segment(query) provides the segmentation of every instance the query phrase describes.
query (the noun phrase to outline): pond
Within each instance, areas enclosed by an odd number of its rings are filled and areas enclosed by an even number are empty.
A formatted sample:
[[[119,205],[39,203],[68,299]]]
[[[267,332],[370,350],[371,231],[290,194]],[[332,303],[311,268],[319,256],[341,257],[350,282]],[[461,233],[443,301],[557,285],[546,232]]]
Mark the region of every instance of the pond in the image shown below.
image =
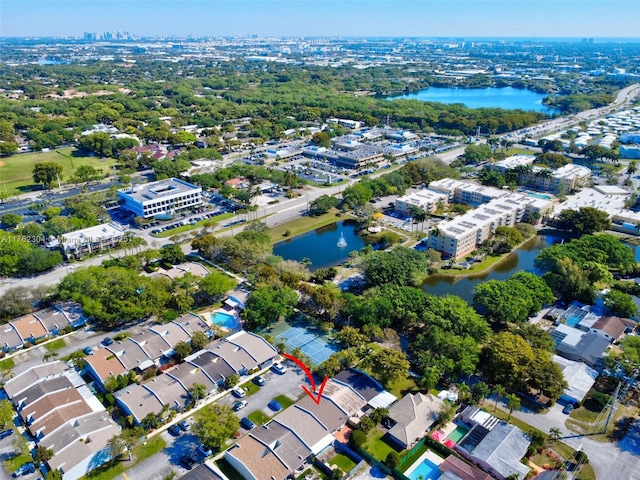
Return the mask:
[[[462,276],[464,271],[461,271],[462,275],[458,276],[450,275],[430,275],[423,284],[423,288],[428,294],[441,295],[451,294],[459,296],[471,303],[473,296],[473,289],[478,283],[489,280],[505,280],[518,271],[534,271],[533,262],[539,251],[562,240],[558,237],[548,235],[539,235],[530,240],[517,250],[510,253],[506,258],[489,270],[475,275]]]
[[[510,87],[498,88],[476,88],[430,87],[430,88],[406,95],[391,97],[387,100],[404,99],[410,99],[428,102],[438,102],[446,104],[461,103],[470,108],[494,108],[513,109],[532,110],[547,113],[554,113],[553,109],[547,107],[541,102],[547,95],[529,90]]]
[[[358,251],[370,242],[359,235],[359,224],[352,220],[343,220],[283,241],[274,245],[273,253],[286,259],[301,261],[305,258],[311,259],[311,270],[337,265],[349,259],[349,253],[355,250]]]

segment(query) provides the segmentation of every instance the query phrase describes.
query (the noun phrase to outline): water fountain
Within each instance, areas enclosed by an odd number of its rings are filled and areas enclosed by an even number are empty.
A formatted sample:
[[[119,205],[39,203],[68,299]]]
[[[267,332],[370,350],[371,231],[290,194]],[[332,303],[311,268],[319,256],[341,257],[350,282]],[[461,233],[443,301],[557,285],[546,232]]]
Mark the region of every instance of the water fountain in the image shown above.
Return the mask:
[[[347,245],[347,243],[342,232],[341,233],[340,238],[337,243],[337,247],[342,248],[346,247]]]

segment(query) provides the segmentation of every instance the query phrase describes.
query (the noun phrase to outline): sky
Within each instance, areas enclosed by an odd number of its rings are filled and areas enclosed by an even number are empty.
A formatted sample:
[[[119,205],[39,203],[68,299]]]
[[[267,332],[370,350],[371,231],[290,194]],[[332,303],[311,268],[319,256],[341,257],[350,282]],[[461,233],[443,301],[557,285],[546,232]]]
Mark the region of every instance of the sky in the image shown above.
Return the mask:
[[[32,0],[0,0],[0,36],[81,36],[85,32],[125,31],[138,36],[217,36],[240,35],[277,36],[394,36],[406,37],[593,37],[640,38],[640,0],[351,0]]]

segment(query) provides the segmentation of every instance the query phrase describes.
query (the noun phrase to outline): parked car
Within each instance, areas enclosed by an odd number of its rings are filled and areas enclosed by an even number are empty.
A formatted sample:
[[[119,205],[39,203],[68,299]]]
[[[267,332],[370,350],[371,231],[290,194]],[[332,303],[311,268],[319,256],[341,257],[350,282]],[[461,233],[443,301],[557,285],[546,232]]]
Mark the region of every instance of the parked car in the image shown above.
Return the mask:
[[[272,370],[276,373],[282,375],[287,371],[287,367],[279,363],[277,363],[272,366]]]
[[[259,386],[263,386],[267,383],[266,382],[265,378],[261,376],[254,377],[253,382],[253,383]]]
[[[17,470],[13,472],[12,477],[17,477],[35,472],[35,466],[31,461],[20,466]]]
[[[10,436],[13,435],[14,431],[13,429],[8,429],[1,432],[0,433],[0,440],[1,440]]]
[[[565,414],[569,414],[573,411],[574,407],[573,404],[569,403],[563,408],[562,413]]]
[[[179,436],[182,432],[182,431],[178,425],[177,424],[173,424],[168,428],[168,432],[175,437]]]
[[[253,429],[255,425],[251,420],[246,417],[244,417],[240,420],[240,424],[244,429],[249,430]]]
[[[268,403],[268,407],[272,410],[276,412],[277,412],[283,409],[280,403],[275,400],[273,400]]]
[[[185,420],[182,420],[177,424],[181,430],[186,432],[187,431],[191,428],[190,427],[189,423]]]
[[[246,400],[243,400],[235,402],[232,408],[234,411],[238,411],[246,407],[248,403]]]
[[[108,346],[112,345],[114,343],[113,339],[109,337],[105,337],[102,342],[104,344],[102,345]]]
[[[181,457],[181,462],[184,467],[188,470],[192,470],[191,469],[196,463],[196,461],[191,454],[186,454]]]
[[[238,398],[242,398],[246,396],[246,393],[244,389],[238,386],[234,387],[232,390],[233,397],[234,396]]]
[[[211,449],[207,447],[203,444],[200,444],[197,450],[198,453],[205,457],[209,457],[213,453]]]
[[[88,346],[83,349],[83,353],[86,355],[93,355],[94,353],[92,347]]]

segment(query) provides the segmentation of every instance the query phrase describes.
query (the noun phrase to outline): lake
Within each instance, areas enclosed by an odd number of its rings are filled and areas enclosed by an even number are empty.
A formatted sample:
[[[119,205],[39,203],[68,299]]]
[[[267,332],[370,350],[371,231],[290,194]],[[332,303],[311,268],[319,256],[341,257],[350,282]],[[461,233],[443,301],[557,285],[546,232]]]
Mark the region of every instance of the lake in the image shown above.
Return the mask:
[[[273,253],[286,259],[300,261],[305,258],[309,258],[312,263],[310,267],[311,270],[337,265],[349,259],[349,252],[359,250],[368,243],[364,238],[358,235],[359,227],[358,223],[352,220],[343,220],[275,244],[273,248]],[[346,246],[342,247],[337,245],[342,236],[346,242]]]
[[[489,270],[479,274],[464,276],[441,275],[437,274],[429,276],[423,283],[423,288],[427,293],[435,295],[443,295],[450,294],[460,296],[471,304],[473,297],[473,289],[478,283],[489,280],[505,280],[518,271],[526,271],[536,273],[534,266],[534,260],[539,251],[551,245],[561,242],[561,237],[550,235],[538,235],[530,240],[520,248],[510,253],[506,258]],[[640,261],[640,246],[625,244],[633,250],[636,261]]]
[[[412,99],[427,102],[438,102],[446,104],[461,103],[470,108],[497,108],[531,110],[553,114],[553,110],[543,105],[542,101],[547,95],[528,90],[510,87],[496,88],[477,88],[473,89],[446,87],[431,87],[411,94],[387,98],[388,100],[403,99]]]

